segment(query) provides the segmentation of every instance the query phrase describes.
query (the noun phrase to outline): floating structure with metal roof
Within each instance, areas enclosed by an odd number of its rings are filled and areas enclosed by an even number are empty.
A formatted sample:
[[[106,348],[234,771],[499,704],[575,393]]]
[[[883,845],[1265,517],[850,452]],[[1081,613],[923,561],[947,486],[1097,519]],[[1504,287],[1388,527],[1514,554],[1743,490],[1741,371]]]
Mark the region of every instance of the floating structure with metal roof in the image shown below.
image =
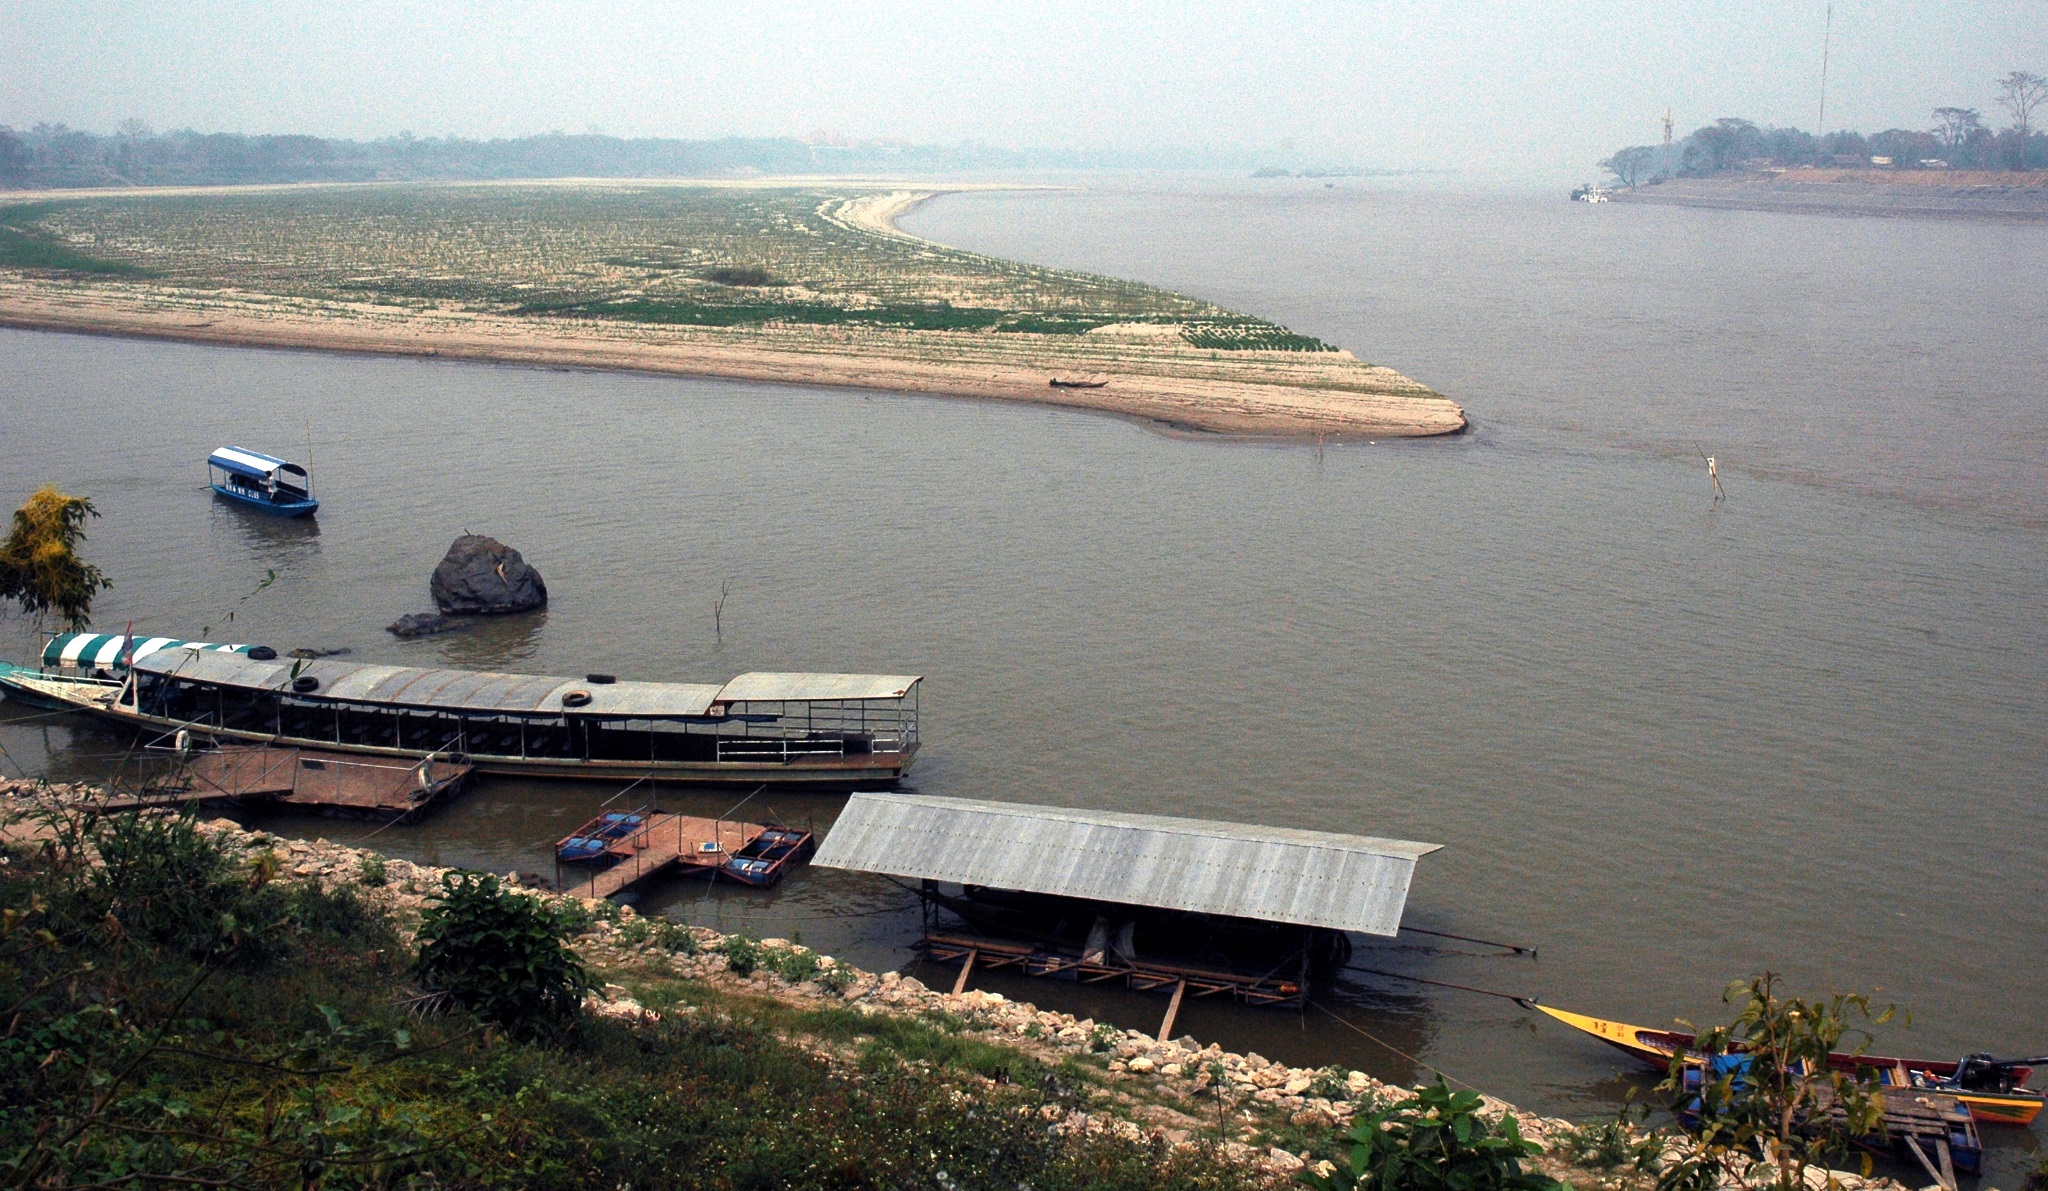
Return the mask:
[[[1120,979],[1136,988],[1173,988],[1200,996],[1224,992],[1253,1003],[1302,1003],[1313,963],[1349,952],[1342,932],[1396,935],[1416,863],[1441,845],[1375,837],[1194,819],[880,792],[853,794],[813,863],[919,881],[928,902],[925,954],[937,961],[963,960],[962,984],[975,963],[1090,981]],[[1260,976],[1217,961],[1233,947],[1272,958],[1277,940],[1281,959]],[[980,934],[934,928],[933,907],[953,912]],[[962,887],[958,897],[943,893],[946,883]]]
[[[649,777],[660,780],[845,787],[900,778],[918,750],[919,676],[810,673],[747,673],[722,684],[622,681],[604,673],[572,678],[372,664],[332,659],[282,660],[266,647],[217,646],[112,635],[51,642],[40,680],[17,670],[7,676],[7,690],[42,701],[54,700],[140,727],[208,733],[215,737],[412,758],[459,752],[481,771],[557,777]],[[119,684],[77,677],[89,653]]]

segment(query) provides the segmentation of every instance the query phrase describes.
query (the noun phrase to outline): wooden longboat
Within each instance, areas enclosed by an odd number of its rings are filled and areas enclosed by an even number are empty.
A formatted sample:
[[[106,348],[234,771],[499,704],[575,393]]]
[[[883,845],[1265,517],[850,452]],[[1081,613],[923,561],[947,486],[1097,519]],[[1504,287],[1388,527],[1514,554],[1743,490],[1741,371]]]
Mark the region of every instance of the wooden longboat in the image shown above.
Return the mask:
[[[139,730],[203,732],[220,739],[404,759],[460,754],[481,773],[567,779],[647,778],[656,781],[837,789],[891,783],[903,777],[918,752],[919,676],[812,673],[748,673],[720,685],[624,681],[597,674],[580,679],[362,664],[331,659],[296,662],[186,644],[146,652],[131,645],[132,665],[102,666],[96,646],[91,666],[0,669],[0,689],[34,704],[82,712]],[[44,656],[71,648],[61,635]]]
[[[2033,1123],[2048,1095],[2025,1086],[2040,1059],[2001,1064],[1981,1055],[1958,1061],[1915,1060],[1881,1056],[1838,1053],[1830,1056],[1830,1065],[1837,1070],[1874,1073],[1881,1088],[1954,1097],[1966,1107],[1974,1121],[2023,1126]],[[1694,1035],[1681,1031],[1654,1029],[1603,1019],[1537,1004],[1540,1011],[1660,1070],[1667,1069],[1674,1054],[1697,1056]]]

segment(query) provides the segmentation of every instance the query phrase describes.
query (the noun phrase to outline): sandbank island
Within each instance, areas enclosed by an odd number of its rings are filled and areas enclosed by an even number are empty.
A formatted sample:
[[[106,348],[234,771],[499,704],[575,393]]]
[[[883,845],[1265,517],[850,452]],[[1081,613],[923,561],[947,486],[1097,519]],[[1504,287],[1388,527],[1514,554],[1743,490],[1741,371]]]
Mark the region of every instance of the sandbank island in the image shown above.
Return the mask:
[[[946,188],[810,181],[716,183],[661,180],[258,187],[0,194],[0,324],[207,342],[617,369],[1020,401],[1102,410],[1197,432],[1284,437],[1443,435],[1467,427],[1461,407],[1405,376],[1273,323],[1153,286],[963,252],[898,231],[895,217]]]

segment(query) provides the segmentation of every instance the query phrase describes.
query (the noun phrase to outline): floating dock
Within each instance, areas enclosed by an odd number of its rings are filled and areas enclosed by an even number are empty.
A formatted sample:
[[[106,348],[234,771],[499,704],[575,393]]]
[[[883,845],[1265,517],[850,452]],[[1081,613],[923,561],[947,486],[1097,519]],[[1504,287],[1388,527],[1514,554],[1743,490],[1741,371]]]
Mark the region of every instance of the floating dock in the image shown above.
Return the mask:
[[[775,829],[765,824],[654,812],[640,830],[613,843],[613,851],[627,851],[628,856],[585,877],[574,871],[565,873],[558,862],[556,888],[564,893],[592,899],[612,897],[642,880],[665,873],[716,878],[730,859]]]
[[[926,922],[918,947],[930,961],[962,963],[955,990],[963,991],[974,966],[1173,993],[1160,1035],[1168,1036],[1184,997],[1228,996],[1246,1003],[1303,1007],[1313,978],[1332,969],[1349,950],[1344,932],[1396,935],[1416,862],[1440,845],[1372,837],[1140,814],[1125,814],[920,795],[853,793],[815,860],[820,865],[920,881]],[[940,929],[934,914],[942,908],[968,923],[969,930]],[[941,892],[941,882],[961,887],[957,895]]]
[[[430,757],[414,764],[372,761],[349,755],[307,749],[259,746],[223,748],[194,754],[187,759],[174,787],[110,799],[103,809],[117,811],[199,804],[259,802],[322,812],[395,819],[413,818],[444,796],[456,791],[473,772],[469,763]]]

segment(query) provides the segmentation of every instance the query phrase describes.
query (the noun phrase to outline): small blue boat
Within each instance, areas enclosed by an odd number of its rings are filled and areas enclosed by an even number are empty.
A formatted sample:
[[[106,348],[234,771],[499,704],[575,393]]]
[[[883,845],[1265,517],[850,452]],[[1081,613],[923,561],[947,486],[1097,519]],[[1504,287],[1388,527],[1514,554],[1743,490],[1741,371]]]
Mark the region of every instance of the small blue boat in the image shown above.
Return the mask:
[[[208,460],[210,487],[218,494],[270,514],[287,517],[306,516],[317,510],[319,503],[313,496],[309,472],[301,465],[234,446],[224,446],[212,453]]]

